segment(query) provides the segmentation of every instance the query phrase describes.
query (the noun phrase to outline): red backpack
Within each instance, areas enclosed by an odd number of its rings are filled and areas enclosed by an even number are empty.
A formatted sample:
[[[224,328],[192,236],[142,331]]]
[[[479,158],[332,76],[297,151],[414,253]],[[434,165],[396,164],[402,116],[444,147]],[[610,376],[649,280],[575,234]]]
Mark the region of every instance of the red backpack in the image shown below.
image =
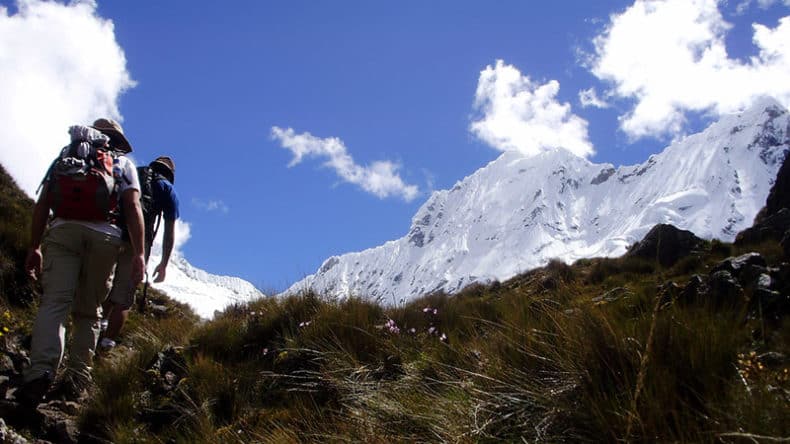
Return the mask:
[[[59,218],[97,222],[114,221],[117,216],[118,199],[117,185],[113,175],[113,164],[116,156],[107,145],[109,138],[103,134],[91,128],[79,126],[69,128],[72,139],[71,144],[63,148],[60,155],[52,165],[44,180],[47,184],[47,201],[55,216]]]

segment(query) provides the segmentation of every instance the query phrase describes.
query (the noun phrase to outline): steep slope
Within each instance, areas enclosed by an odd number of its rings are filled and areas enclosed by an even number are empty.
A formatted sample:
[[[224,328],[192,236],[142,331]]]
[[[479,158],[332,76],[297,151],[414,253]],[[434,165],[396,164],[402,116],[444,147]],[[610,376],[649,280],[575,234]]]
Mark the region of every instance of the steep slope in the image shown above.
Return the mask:
[[[251,283],[238,277],[215,275],[195,267],[180,253],[176,251],[171,257],[165,281],[161,283],[151,283],[152,286],[178,301],[190,305],[198,315],[204,318],[212,318],[216,311],[221,311],[228,305],[236,303],[248,302],[265,296]],[[161,259],[161,244],[155,243],[152,249],[151,257],[148,264],[148,273],[152,280],[154,269]]]
[[[32,215],[33,201],[22,192],[14,180],[6,171],[4,167],[0,164],[0,300],[4,299],[8,302],[17,303],[22,303],[32,300],[31,288],[27,275],[24,270],[24,264],[30,240],[30,223]]]
[[[435,290],[454,292],[471,283],[506,279],[555,258],[570,261],[585,257],[620,255],[657,223],[669,223],[705,238],[718,238],[731,241],[737,232],[750,225],[765,199],[781,162],[789,148],[790,119],[787,111],[772,99],[765,99],[741,114],[727,116],[700,133],[678,141],[640,165],[616,168],[610,164],[595,164],[561,149],[527,158],[510,151],[447,190],[435,192],[417,212],[408,235],[372,249],[328,258],[316,273],[293,285],[287,292],[311,289],[341,297],[353,294],[389,303],[399,303]]]

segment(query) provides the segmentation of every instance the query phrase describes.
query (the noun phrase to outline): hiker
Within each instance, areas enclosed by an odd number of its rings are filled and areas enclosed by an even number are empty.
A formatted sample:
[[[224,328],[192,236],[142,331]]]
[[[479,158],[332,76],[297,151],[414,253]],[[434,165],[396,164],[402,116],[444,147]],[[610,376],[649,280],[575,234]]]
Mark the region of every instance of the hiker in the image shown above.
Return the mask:
[[[179,203],[174,187],[175,164],[170,157],[160,156],[146,167],[138,167],[137,171],[141,189],[140,199],[143,212],[145,238],[144,243],[146,264],[148,261],[152,246],[161,218],[164,219],[164,233],[161,259],[154,271],[154,282],[164,282],[166,275],[166,269],[174,245],[175,223],[179,216]],[[132,272],[130,258],[132,251],[128,243],[128,237],[124,231],[124,244],[121,249],[111,291],[103,306],[106,325],[106,330],[99,344],[100,349],[107,350],[115,347],[117,339],[128,317],[128,313],[134,302],[137,283],[131,279]],[[142,298],[138,303],[142,308],[145,302]]]
[[[35,280],[40,279],[43,291],[33,329],[29,368],[24,373],[24,382],[15,396],[22,405],[35,406],[40,403],[52,384],[64,354],[66,321],[71,310],[73,331],[66,371],[55,390],[65,388],[67,396],[83,396],[91,381],[90,371],[100,331],[99,323],[101,304],[109,290],[109,282],[121,243],[121,229],[117,220],[118,206],[124,209],[133,253],[129,256],[132,282],[141,282],[144,273],[143,220],[138,196],[140,187],[133,162],[123,154],[133,151],[120,125],[113,120],[101,118],[95,121],[92,126],[72,126],[69,130],[71,141],[51,165],[41,184],[41,191],[33,210],[31,245],[25,264],[27,273]]]

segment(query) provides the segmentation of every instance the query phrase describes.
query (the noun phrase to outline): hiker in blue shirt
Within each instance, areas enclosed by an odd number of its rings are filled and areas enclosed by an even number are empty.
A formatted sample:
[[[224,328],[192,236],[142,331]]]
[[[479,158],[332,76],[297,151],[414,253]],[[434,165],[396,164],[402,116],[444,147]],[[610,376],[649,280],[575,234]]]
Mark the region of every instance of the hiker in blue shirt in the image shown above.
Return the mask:
[[[175,223],[179,216],[179,202],[173,185],[174,181],[175,167],[173,160],[168,156],[160,156],[146,167],[138,168],[141,191],[140,195],[145,231],[145,259],[147,265],[155,235],[159,226],[160,219],[164,219],[164,231],[161,260],[153,272],[154,282],[164,282],[166,275],[166,270],[174,245]],[[105,351],[113,348],[127,318],[130,309],[134,303],[136,288],[131,282],[125,255],[128,249],[123,246],[119,257],[111,291],[104,304],[104,318],[101,325],[107,328],[98,346]]]

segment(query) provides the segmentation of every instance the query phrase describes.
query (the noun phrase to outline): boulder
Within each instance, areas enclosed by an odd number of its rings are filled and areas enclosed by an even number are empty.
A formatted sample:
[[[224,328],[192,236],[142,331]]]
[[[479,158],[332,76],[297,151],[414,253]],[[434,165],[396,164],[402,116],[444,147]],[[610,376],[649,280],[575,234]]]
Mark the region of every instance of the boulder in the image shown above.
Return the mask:
[[[780,292],[763,287],[760,287],[755,290],[750,303],[750,317],[756,318],[761,317],[765,320],[777,324],[790,312],[790,298],[786,295],[782,295]]]
[[[671,266],[681,258],[696,250],[702,245],[703,241],[691,232],[686,230],[681,230],[669,224],[658,224],[651,229],[644,238],[629,249],[625,256],[641,257],[648,259],[657,259],[660,265],[665,266]]]
[[[709,293],[709,297],[713,305],[717,307],[733,306],[743,300],[743,290],[741,286],[732,274],[724,270],[713,272],[710,276],[708,281]]]
[[[59,406],[52,403],[52,405],[48,404],[41,406],[37,409],[37,413],[40,415],[41,429],[44,433],[45,438],[57,443],[77,443],[79,438],[79,431],[77,425],[76,418],[68,413],[60,410]]]
[[[739,274],[744,267],[752,265],[765,267],[767,264],[764,258],[758,253],[752,252],[736,257],[729,257],[713,267],[711,273],[718,271],[727,271],[734,274]]]
[[[708,293],[708,288],[705,279],[699,275],[694,275],[689,280],[689,281],[679,294],[678,299],[681,303],[688,304],[692,304],[698,302],[701,298],[702,295]]]

